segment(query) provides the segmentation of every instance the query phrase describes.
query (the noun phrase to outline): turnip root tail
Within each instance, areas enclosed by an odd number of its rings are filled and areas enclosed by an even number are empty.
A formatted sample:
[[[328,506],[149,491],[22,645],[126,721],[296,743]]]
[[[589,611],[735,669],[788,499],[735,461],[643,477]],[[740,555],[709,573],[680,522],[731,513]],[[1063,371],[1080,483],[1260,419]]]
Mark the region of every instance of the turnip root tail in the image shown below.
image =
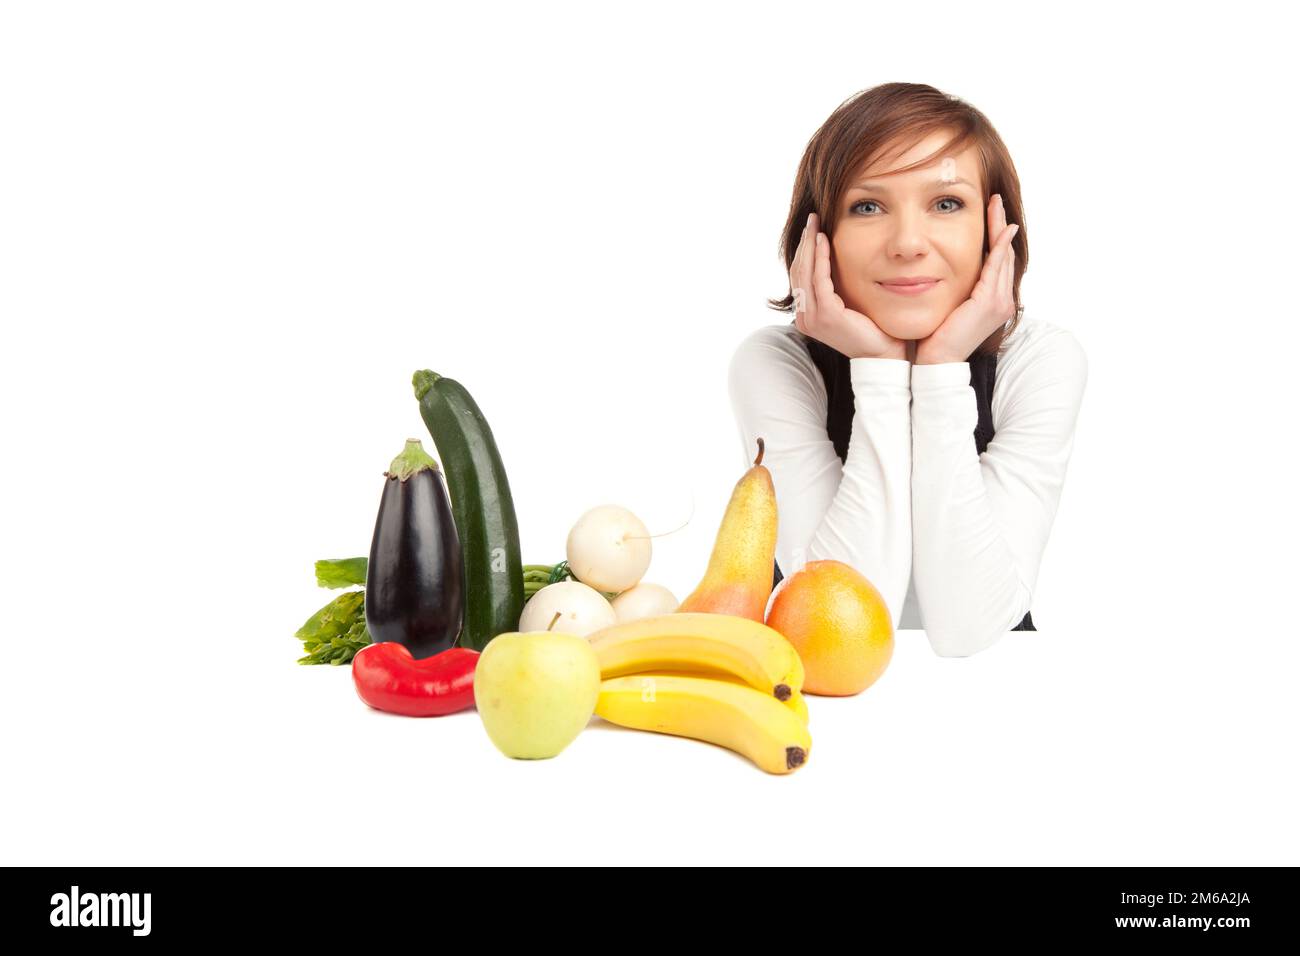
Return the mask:
[[[624,540],[645,538],[651,539],[668,535],[684,529],[692,520],[695,508],[695,496],[692,488],[692,503],[690,515],[682,525],[672,531],[644,536],[628,535],[624,535]]]

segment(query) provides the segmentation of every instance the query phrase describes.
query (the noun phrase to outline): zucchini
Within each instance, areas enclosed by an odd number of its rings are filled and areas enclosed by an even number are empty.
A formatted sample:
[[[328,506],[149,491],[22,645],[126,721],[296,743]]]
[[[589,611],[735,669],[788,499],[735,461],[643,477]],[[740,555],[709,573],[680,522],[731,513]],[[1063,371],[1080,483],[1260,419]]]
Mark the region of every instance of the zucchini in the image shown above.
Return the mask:
[[[449,489],[454,520],[462,551],[465,585],[464,621],[459,640],[460,646],[482,651],[490,640],[501,633],[517,631],[524,602],[523,568],[517,519],[505,469],[487,421],[468,390],[458,382],[428,370],[415,371],[412,381],[423,419],[438,450]]]

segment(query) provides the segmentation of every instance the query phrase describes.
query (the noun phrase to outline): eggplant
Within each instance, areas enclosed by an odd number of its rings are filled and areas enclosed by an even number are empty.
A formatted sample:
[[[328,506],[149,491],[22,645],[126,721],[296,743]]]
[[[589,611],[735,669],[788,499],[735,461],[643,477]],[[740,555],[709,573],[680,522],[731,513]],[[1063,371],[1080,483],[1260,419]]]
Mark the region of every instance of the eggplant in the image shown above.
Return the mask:
[[[441,469],[417,439],[408,439],[404,451],[393,461],[385,479],[366,572],[365,609],[366,625],[374,643],[392,641],[405,645],[416,660],[428,657],[455,646],[463,624],[465,584],[461,547]]]

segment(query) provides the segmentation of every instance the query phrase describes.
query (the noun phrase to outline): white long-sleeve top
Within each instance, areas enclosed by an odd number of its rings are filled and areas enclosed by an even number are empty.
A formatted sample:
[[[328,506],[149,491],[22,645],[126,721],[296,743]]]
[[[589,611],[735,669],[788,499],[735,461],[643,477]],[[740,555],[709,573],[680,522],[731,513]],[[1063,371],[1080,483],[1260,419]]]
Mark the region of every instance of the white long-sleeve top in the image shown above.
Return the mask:
[[[924,628],[933,650],[941,656],[967,656],[987,647],[1022,620],[1030,607],[1042,557],[1059,502],[1087,376],[1086,354],[1071,331],[1024,315],[998,358],[991,403],[994,436],[983,455],[977,454],[974,436],[978,415],[969,362],[917,366],[903,359],[854,358],[849,360],[855,407],[846,461],[841,463],[826,429],[828,391],[794,324],[763,326],[746,337],[736,349],[729,366],[729,390],[746,466],[753,463],[759,436],[765,443],[764,464],[772,474],[778,509],[777,563],[787,579],[807,561],[833,558],[855,567],[880,591],[899,629]]]

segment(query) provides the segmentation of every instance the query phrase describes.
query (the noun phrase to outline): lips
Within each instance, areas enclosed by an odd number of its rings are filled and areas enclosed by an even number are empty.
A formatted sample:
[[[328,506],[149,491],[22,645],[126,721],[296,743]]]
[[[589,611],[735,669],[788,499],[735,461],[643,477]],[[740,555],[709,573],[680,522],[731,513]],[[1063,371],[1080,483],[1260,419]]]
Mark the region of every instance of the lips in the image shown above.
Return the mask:
[[[881,284],[885,285],[896,286],[917,285],[930,284],[939,281],[937,277],[917,276],[887,280],[881,280]]]
[[[940,280],[933,278],[915,278],[904,280],[894,280],[878,283],[885,289],[898,295],[911,296],[921,295],[937,286]]]

